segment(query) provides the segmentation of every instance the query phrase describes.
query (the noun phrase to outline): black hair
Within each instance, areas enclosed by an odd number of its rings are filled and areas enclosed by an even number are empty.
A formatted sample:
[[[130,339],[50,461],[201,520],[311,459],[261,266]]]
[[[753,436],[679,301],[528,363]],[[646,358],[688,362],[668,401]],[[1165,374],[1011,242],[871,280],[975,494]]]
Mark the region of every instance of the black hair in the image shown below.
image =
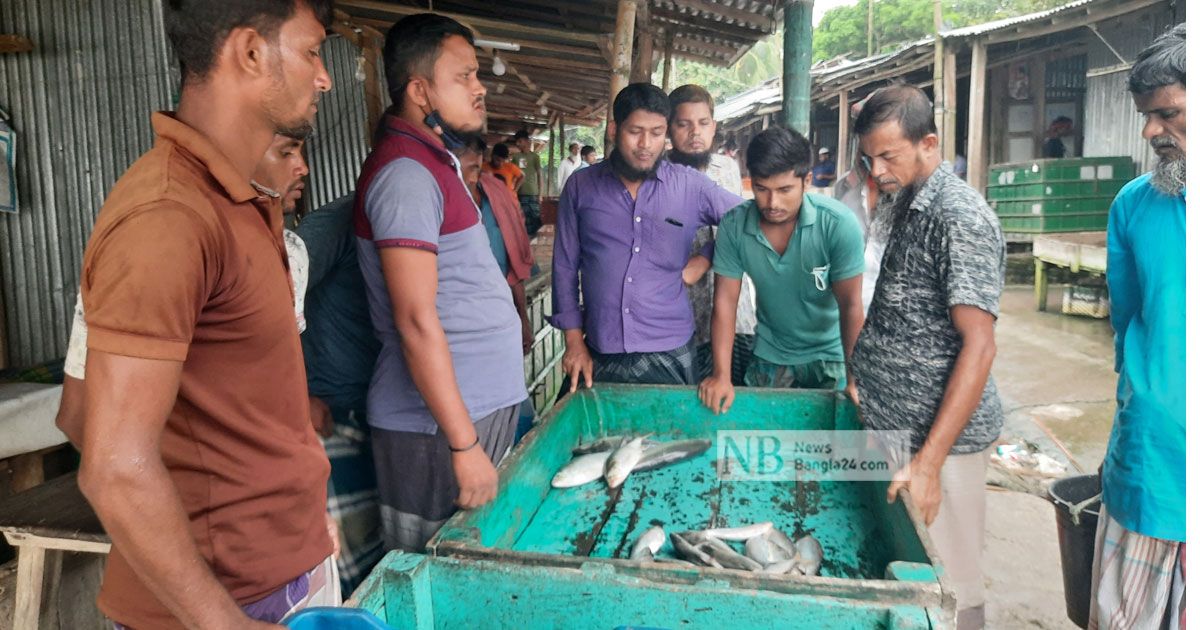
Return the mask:
[[[492,153],[493,157],[504,158],[508,158],[510,154],[509,148],[506,144],[501,142],[494,145]]]
[[[787,126],[773,126],[756,135],[750,142],[746,152],[746,164],[752,178],[760,179],[767,178],[786,172],[791,172],[800,177],[806,177],[811,169],[813,156],[811,143],[804,135]]]
[[[462,157],[469,154],[482,156],[486,154],[487,144],[482,134],[477,132],[468,132],[461,135],[462,144],[458,149],[451,151],[457,156]]]
[[[650,83],[631,83],[619,92],[614,101],[612,109],[614,121],[618,127],[635,111],[642,110],[661,115],[665,118],[670,118],[672,112],[669,97],[662,89]]]
[[[596,148],[590,145],[586,145],[582,147],[580,154],[581,158],[585,158],[589,155],[596,152]]]
[[[1073,123],[1073,118],[1063,115],[1055,118],[1052,122],[1052,124]]]
[[[707,105],[711,115],[714,111],[714,102],[710,93],[704,88],[698,85],[692,84],[688,84],[677,87],[670,93],[669,98],[670,108],[671,114],[669,118],[669,122],[673,122],[678,107],[686,103],[703,103]]]
[[[1160,88],[1178,83],[1182,86],[1186,86],[1185,42],[1186,24],[1182,22],[1160,36],[1138,55],[1129,75],[1128,88],[1131,93],[1138,95],[1148,94]]]
[[[525,140],[529,139],[530,135],[527,130],[521,129],[516,132],[513,136],[513,141]]]
[[[739,149],[737,138],[733,134],[729,134],[721,145],[721,148],[727,150],[735,150]]]
[[[164,26],[173,50],[178,58],[184,79],[203,79],[215,68],[220,49],[233,29],[251,27],[266,39],[276,41],[281,25],[293,17],[298,8],[305,7],[311,10],[321,24],[327,28],[332,24],[332,0],[241,0],[234,2],[215,0],[167,0],[164,4]]]
[[[879,89],[873,93],[863,106],[854,123],[854,133],[860,137],[869,133],[878,127],[890,121],[897,121],[906,139],[913,143],[917,143],[928,135],[937,133],[932,104],[923,91],[911,85],[899,84]]]
[[[409,15],[398,21],[388,30],[383,51],[383,58],[389,94],[394,106],[398,107],[403,104],[406,88],[415,76],[431,76],[444,40],[454,36],[462,37],[473,45],[474,37],[470,30],[460,23],[448,17],[431,13]]]

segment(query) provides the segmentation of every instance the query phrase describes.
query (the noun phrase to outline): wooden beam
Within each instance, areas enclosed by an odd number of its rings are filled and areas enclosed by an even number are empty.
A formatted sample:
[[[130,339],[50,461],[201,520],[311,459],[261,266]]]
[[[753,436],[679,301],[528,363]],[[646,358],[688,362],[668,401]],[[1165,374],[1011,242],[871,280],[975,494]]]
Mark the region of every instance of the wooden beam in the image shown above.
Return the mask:
[[[988,44],[996,44],[1025,39],[1061,32],[1118,17],[1151,6],[1162,4],[1162,0],[1124,0],[1107,10],[1097,11],[1088,8],[1083,15],[1076,17],[1061,16],[1048,25],[1042,26],[1036,22],[1031,25],[1019,26],[1012,30],[1007,29],[984,36]]]
[[[617,94],[628,84],[630,79],[634,32],[638,2],[634,0],[618,0],[618,10],[614,34],[610,84],[610,103],[614,100]]]
[[[664,91],[670,92],[670,83],[673,61],[675,30],[669,29],[666,34],[663,57],[663,69],[662,73],[661,86]]]
[[[633,67],[631,71],[631,82],[644,83],[650,81],[653,70],[654,36],[654,28],[650,22],[650,15],[647,0],[639,0],[637,4],[636,23],[636,51]]]
[[[594,71],[602,74],[607,67],[598,61],[590,62],[567,59],[560,57],[550,57],[529,55],[517,52],[505,52],[500,55],[507,61],[511,60],[531,68],[549,68]]]
[[[955,48],[947,45],[944,49],[943,78],[943,125],[942,130],[943,158],[953,164],[957,156],[957,57]]]
[[[741,43],[752,43],[757,41],[764,33],[754,30],[750,30],[727,23],[706,21],[698,23],[693,15],[685,12],[679,12],[661,7],[652,7],[651,12],[654,19],[662,24],[663,28],[674,26],[681,32],[701,33],[722,38]]]
[[[738,48],[717,43],[704,41],[694,36],[677,36],[674,45],[677,50],[684,50],[689,49],[700,54],[707,53],[713,54],[725,57],[734,57],[738,52]]]
[[[410,15],[430,12],[449,17],[467,25],[476,28],[506,32],[520,33],[524,35],[548,38],[552,40],[573,41],[590,44],[594,41],[594,34],[581,33],[545,27],[529,26],[509,21],[436,10],[431,11],[425,7],[418,7],[395,4],[378,0],[338,0],[338,6],[358,10],[371,11],[399,18]]]
[[[34,47],[33,41],[24,36],[15,34],[0,34],[0,54],[5,53],[16,53],[33,51]]]
[[[837,161],[837,173],[839,177],[848,170],[849,160],[849,92],[844,90],[839,93],[838,122]]]
[[[985,125],[985,105],[987,98],[987,44],[977,38],[972,45],[970,96],[968,120],[967,153],[968,183],[982,193],[986,186],[986,153],[983,145]]]

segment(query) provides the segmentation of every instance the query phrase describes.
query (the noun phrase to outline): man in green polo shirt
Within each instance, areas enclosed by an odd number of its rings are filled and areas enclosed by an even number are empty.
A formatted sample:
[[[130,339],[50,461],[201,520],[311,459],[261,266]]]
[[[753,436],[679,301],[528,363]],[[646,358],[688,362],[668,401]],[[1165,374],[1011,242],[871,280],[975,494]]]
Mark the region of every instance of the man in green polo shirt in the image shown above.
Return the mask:
[[[757,290],[757,322],[754,356],[745,376],[746,386],[789,388],[854,389],[852,380],[847,384],[845,364],[853,349],[864,320],[860,284],[865,265],[861,227],[851,209],[824,195],[807,194],[812,158],[811,144],[803,135],[787,127],[771,127],[753,138],[745,154],[755,197],[730,211],[720,223],[713,265],[716,278],[712,324],[713,374],[702,382],[698,392],[704,404],[720,414],[728,410],[735,396],[730,374],[736,310],[743,273],[749,275]]]

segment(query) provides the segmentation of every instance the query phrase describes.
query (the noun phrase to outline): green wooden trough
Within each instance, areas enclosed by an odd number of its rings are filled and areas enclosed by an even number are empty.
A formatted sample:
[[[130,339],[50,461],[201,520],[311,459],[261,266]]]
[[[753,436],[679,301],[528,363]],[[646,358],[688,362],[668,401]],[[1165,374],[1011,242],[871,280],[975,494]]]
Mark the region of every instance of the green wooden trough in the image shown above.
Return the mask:
[[[515,627],[592,628],[640,627],[667,628],[789,627],[794,628],[953,628],[954,599],[944,582],[944,570],[905,492],[896,504],[886,503],[886,481],[733,480],[717,475],[718,432],[732,430],[852,430],[860,428],[854,407],[841,393],[795,390],[740,389],[731,411],[719,417],[700,405],[693,387],[598,386],[563,399],[501,464],[499,495],[489,506],[455,515],[428,544],[429,555],[392,553],[356,592],[351,603],[369,610],[395,628]],[[777,575],[626,559],[633,541],[650,525],[662,525],[668,532],[742,525],[767,520],[795,539],[810,533],[821,543],[825,553],[819,576]],[[572,458],[572,447],[605,436],[647,434],[663,439],[708,438],[714,442],[710,453],[681,463],[631,475],[622,487],[610,491],[602,481],[570,489],[551,488],[550,478]],[[673,555],[669,540],[658,556]]]

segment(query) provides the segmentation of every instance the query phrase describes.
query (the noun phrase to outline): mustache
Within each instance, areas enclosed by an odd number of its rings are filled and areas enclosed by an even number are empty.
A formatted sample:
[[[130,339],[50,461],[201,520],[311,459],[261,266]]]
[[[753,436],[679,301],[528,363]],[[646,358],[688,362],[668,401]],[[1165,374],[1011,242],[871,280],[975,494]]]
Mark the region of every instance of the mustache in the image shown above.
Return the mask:
[[[1178,143],[1173,137],[1162,135],[1164,136],[1155,136],[1149,141],[1153,149],[1167,148],[1178,148]]]

